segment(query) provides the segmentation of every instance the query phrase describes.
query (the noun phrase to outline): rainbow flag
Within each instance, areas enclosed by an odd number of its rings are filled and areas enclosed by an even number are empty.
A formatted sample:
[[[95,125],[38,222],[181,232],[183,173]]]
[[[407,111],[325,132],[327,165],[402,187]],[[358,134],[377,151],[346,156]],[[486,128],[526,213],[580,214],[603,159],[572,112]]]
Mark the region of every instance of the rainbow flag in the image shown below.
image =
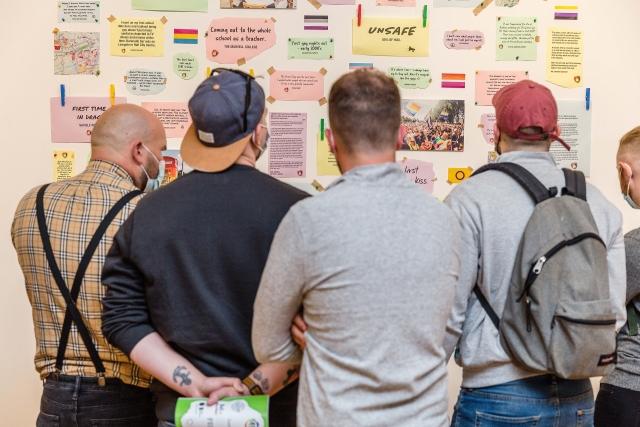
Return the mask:
[[[421,107],[418,103],[414,102],[410,102],[405,108],[406,112],[412,116],[414,116],[420,112],[421,108]]]
[[[174,31],[174,44],[198,44],[198,29],[179,29],[175,28]]]
[[[465,84],[466,76],[465,74],[447,73],[442,73],[442,80],[441,87],[444,88],[461,88],[461,89],[465,88]]]

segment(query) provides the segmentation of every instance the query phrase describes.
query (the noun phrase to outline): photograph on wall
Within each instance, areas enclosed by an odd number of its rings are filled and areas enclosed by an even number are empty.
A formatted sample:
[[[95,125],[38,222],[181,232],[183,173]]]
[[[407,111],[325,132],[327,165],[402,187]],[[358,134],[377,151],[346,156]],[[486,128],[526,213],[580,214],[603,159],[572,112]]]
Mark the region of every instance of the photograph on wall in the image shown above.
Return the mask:
[[[297,0],[220,0],[220,8],[223,9],[297,9]]]
[[[411,151],[431,151],[462,152],[464,148],[464,136],[465,104],[463,100],[410,100],[402,100],[401,119],[401,130],[402,144],[400,150]]]

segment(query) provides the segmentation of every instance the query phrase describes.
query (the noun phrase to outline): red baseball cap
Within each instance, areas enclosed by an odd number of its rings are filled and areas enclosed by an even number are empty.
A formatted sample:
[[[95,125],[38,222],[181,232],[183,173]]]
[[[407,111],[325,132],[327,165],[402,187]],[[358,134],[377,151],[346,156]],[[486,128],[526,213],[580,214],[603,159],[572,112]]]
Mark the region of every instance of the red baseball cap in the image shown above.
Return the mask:
[[[496,112],[496,124],[499,130],[511,137],[531,141],[543,141],[549,139],[560,142],[568,151],[571,147],[559,137],[558,118],[558,110],[556,101],[550,90],[546,87],[530,80],[524,80],[504,87],[494,95],[492,102]],[[529,127],[538,127],[542,129],[542,133],[536,134],[525,133],[520,130]]]

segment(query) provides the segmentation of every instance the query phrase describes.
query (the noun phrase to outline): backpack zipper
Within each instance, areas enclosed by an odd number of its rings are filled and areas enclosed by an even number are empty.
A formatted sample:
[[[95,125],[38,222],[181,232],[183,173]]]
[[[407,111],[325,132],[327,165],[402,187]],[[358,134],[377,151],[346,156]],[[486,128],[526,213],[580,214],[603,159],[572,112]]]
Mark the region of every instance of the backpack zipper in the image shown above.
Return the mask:
[[[563,315],[555,315],[554,318],[560,318],[564,319],[573,323],[588,325],[603,326],[613,325],[617,322],[615,319],[601,320],[591,320],[577,319],[573,318]],[[553,323],[552,326],[553,329]]]
[[[526,279],[524,289],[516,302],[520,302],[526,297],[525,301],[526,307],[526,324],[527,332],[531,332],[532,328],[531,323],[532,314],[531,313],[531,300],[529,296],[529,291],[537,278],[541,273],[546,262],[559,251],[565,247],[576,244],[586,239],[591,238],[597,240],[606,248],[606,245],[600,236],[595,233],[585,233],[571,239],[562,241],[554,246],[534,263],[530,269]],[[567,319],[579,323],[581,322],[571,319]]]

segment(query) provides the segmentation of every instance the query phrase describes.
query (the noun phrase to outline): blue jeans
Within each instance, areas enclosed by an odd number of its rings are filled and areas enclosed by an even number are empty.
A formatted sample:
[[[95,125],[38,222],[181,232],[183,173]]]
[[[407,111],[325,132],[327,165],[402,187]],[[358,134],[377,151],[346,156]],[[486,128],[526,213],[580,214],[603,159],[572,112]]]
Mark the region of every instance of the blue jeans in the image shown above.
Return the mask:
[[[59,379],[50,377],[45,381],[41,402],[41,407],[36,423],[36,427],[155,427],[157,422],[155,417],[152,396],[149,390],[124,384],[117,379],[107,379],[107,384],[103,387],[99,386],[95,378],[86,378],[61,375]]]
[[[452,421],[451,427],[506,427],[510,426],[527,427],[593,427],[594,401],[590,380],[564,380],[548,375],[524,379],[489,387],[471,389],[463,388],[458,399]]]

